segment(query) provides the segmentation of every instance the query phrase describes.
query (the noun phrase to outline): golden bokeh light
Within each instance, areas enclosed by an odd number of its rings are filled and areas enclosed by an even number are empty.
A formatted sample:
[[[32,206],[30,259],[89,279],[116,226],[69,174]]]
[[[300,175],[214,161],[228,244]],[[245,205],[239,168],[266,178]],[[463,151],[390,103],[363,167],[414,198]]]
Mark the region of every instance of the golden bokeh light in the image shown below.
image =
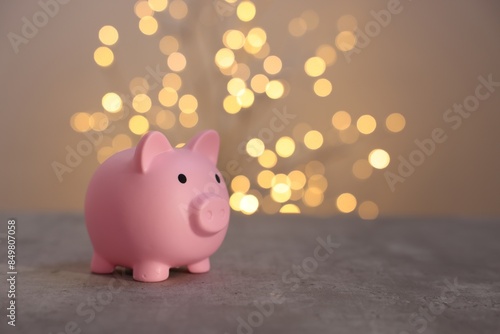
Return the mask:
[[[327,44],[321,44],[316,50],[316,56],[322,58],[327,66],[331,66],[332,65],[336,62],[337,58],[337,54],[335,50],[331,45]]]
[[[373,169],[368,160],[364,159],[359,159],[353,164],[352,168],[352,172],[355,177],[361,180],[364,180],[369,178],[372,174]]]
[[[145,78],[141,77],[134,77],[129,83],[129,89],[131,93],[135,95],[138,94],[143,93],[147,93],[150,87],[148,82]]]
[[[106,67],[110,66],[113,62],[114,60],[114,56],[113,52],[110,48],[103,46],[101,46],[96,49],[94,53],[94,60],[96,64],[102,67]]]
[[[386,119],[385,123],[386,127],[390,132],[394,132],[395,133],[400,132],[405,128],[406,122],[405,118],[402,114],[398,113],[391,113]]]
[[[223,107],[226,112],[230,114],[234,114],[238,113],[241,109],[241,105],[238,102],[237,98],[236,97],[232,95],[229,95],[225,97],[223,101]]]
[[[117,134],[112,140],[112,146],[114,151],[117,152],[127,149],[132,147],[132,141],[130,137],[128,135],[124,134]]]
[[[172,111],[168,110],[161,110],[157,113],[156,118],[156,123],[161,129],[165,129],[166,130],[170,129],[175,125],[176,119],[175,115]]]
[[[359,217],[365,220],[373,220],[377,218],[379,214],[379,209],[376,203],[375,203],[371,201],[364,201],[359,205],[358,210]]]
[[[134,109],[135,110],[140,113],[144,113],[150,110],[152,105],[152,102],[149,96],[145,94],[138,94],[133,98],[132,105]]]
[[[110,25],[107,25],[102,27],[99,31],[98,36],[100,41],[104,44],[109,46],[113,45],[118,41],[119,37],[119,36],[118,32],[116,28]]]
[[[73,129],[74,130],[78,132],[86,132],[90,130],[90,116],[88,113],[84,112],[80,112],[73,114],[70,120],[70,124]]]
[[[261,188],[268,189],[272,187],[272,181],[275,175],[272,171],[268,170],[262,170],[257,176],[257,182]]]
[[[223,68],[228,68],[232,66],[235,60],[235,57],[233,51],[227,48],[222,48],[216,53],[215,58],[215,62],[218,67]]]
[[[292,156],[295,151],[295,143],[293,139],[287,136],[283,136],[277,140],[275,147],[277,154],[281,157],[286,158]]]
[[[243,94],[243,92],[246,88],[246,84],[245,81],[240,78],[233,78],[228,81],[227,86],[227,90],[231,95],[236,96]]]
[[[246,176],[242,175],[238,175],[232,179],[231,184],[231,188],[233,192],[237,192],[246,193],[250,188],[250,182],[248,178]]]
[[[307,30],[311,31],[316,29],[318,27],[319,21],[319,17],[317,13],[313,10],[306,10],[306,11],[302,13],[300,17],[306,22]]]
[[[288,203],[288,204],[283,205],[279,210],[280,213],[289,214],[299,214],[301,213],[300,208],[296,205],[292,203]]]
[[[197,125],[197,124],[199,120],[198,114],[194,111],[189,113],[181,112],[179,115],[179,123],[186,128],[191,128]]]
[[[265,30],[259,27],[254,27],[256,28],[253,28],[248,32],[246,41],[253,47],[259,49],[266,43],[267,37]]]
[[[96,131],[103,131],[107,128],[109,124],[109,120],[105,113],[99,112],[95,112],[90,116],[89,120],[89,124],[90,128]]]
[[[255,58],[262,59],[263,59],[269,55],[270,53],[270,47],[269,43],[265,42],[263,46],[258,49],[257,53],[251,53],[253,54]]]
[[[253,2],[251,1],[245,0],[241,2],[240,2],[237,8],[236,12],[237,16],[240,20],[244,22],[248,22],[252,20],[255,16],[256,14],[256,8]]]
[[[108,146],[104,146],[99,149],[97,153],[97,159],[100,164],[101,164],[111,156],[114,154],[114,150],[113,147]]]
[[[290,188],[286,189],[287,188],[281,187],[283,185],[279,183],[278,187],[274,186],[271,190],[271,198],[275,201],[279,203],[283,203],[289,200],[291,196],[291,192]]]
[[[357,28],[357,21],[355,17],[351,15],[342,15],[337,21],[337,27],[339,31],[355,31]]]
[[[261,139],[257,138],[252,138],[247,142],[246,147],[246,151],[249,156],[254,157],[258,157],[262,155],[265,149],[265,145],[263,141]]]
[[[241,211],[240,206],[241,199],[245,196],[245,194],[240,192],[236,192],[232,194],[231,194],[229,202],[231,208],[235,211]]]
[[[324,199],[324,195],[322,191],[320,189],[316,188],[307,188],[302,198],[303,201],[306,206],[311,207],[316,207],[322,204]]]
[[[173,53],[173,52],[177,52],[179,48],[179,43],[177,39],[173,36],[165,35],[167,36],[162,37],[162,38],[159,43],[159,48],[162,54],[167,55],[167,56]]]
[[[226,47],[235,50],[241,49],[244,46],[245,42],[245,36],[241,31],[237,30],[229,30],[224,33],[223,38],[223,42]]]
[[[139,28],[142,33],[146,35],[152,35],[156,33],[158,29],[158,23],[156,19],[152,16],[145,16],[140,19],[139,24]]]
[[[315,93],[320,97],[325,97],[329,95],[332,91],[332,86],[331,82],[327,79],[323,78],[317,80],[314,84],[313,88]]]
[[[325,167],[323,163],[319,161],[315,160],[311,160],[313,161],[308,162],[305,167],[305,175],[308,177],[312,177],[313,175],[320,174],[324,174],[325,172]]]
[[[353,194],[349,193],[343,193],[337,197],[336,204],[337,207],[340,212],[347,213],[354,211],[357,205],[357,201],[355,196]]]
[[[377,123],[374,117],[370,115],[364,115],[360,117],[359,117],[356,125],[359,132],[366,135],[372,133],[376,128]]]
[[[162,82],[163,87],[167,88],[168,87],[173,89],[177,91],[182,87],[182,80],[180,76],[178,74],[174,73],[168,73],[163,77]]]
[[[266,90],[267,85],[269,81],[268,77],[263,74],[257,74],[252,78],[251,83],[251,87],[255,93],[264,93]]]
[[[242,107],[243,108],[248,108],[253,105],[254,99],[254,94],[252,90],[248,89],[244,89],[244,90],[240,92],[240,93],[237,97],[237,101]]]
[[[351,31],[342,31],[336,36],[335,40],[335,44],[338,49],[345,52],[348,51],[352,50],[355,46],[357,41],[355,34]]]
[[[129,128],[131,132],[137,135],[141,135],[145,133],[149,130],[149,123],[145,116],[139,115],[135,115],[130,118],[129,123]]]
[[[105,94],[102,98],[102,105],[105,110],[111,113],[115,113],[121,110],[123,105],[122,99],[121,99],[119,95],[113,92],[110,92]]]
[[[278,80],[270,80],[266,86],[266,94],[269,98],[274,99],[278,99],[282,97],[284,93],[284,86],[282,82]]]
[[[193,113],[197,110],[198,106],[198,102],[195,96],[194,96],[190,94],[186,94],[181,97],[178,102],[179,107],[182,112],[188,114]]]
[[[306,181],[306,177],[303,172],[302,172],[298,170],[292,170],[288,175],[291,183],[289,187],[293,190],[298,190],[302,189],[305,185],[307,180]]]
[[[250,69],[248,65],[244,63],[236,63],[235,61],[235,65],[236,69],[232,75],[233,77],[238,78],[239,78],[245,81],[248,80],[251,74],[251,73]]]
[[[302,199],[304,195],[305,191],[304,189],[300,189],[296,190],[292,189],[292,193],[290,199],[292,201],[297,201]]]
[[[240,208],[241,212],[248,215],[252,214],[256,212],[259,206],[259,202],[256,196],[255,196],[251,194],[247,194],[242,197],[240,201]]]
[[[351,117],[348,112],[344,111],[337,111],[332,117],[332,126],[338,130],[344,130],[348,128],[351,124]]]
[[[179,72],[183,71],[186,66],[186,59],[185,57],[182,53],[178,52],[173,52],[168,56],[167,60],[167,64],[170,69],[175,72]]]
[[[388,153],[385,150],[381,149],[374,149],[369,153],[368,160],[369,162],[374,168],[379,169],[383,169],[387,167],[389,165],[390,161],[390,157]]]
[[[169,13],[171,17],[175,19],[180,20],[186,17],[188,13],[188,8],[186,3],[182,0],[173,0],[170,4],[168,10],[169,8]]]
[[[148,4],[150,8],[154,11],[159,12],[163,11],[167,8],[168,2],[168,0],[148,0]]]
[[[312,131],[307,132],[304,137],[304,143],[307,148],[312,150],[316,150],[320,148],[322,146],[323,142],[323,138],[322,134],[318,131],[314,130],[310,130]]]
[[[226,76],[233,76],[237,71],[237,69],[238,65],[236,61],[234,61],[231,66],[230,66],[226,68],[219,67],[220,72]]]
[[[272,186],[277,188],[278,191],[284,191],[290,188],[291,182],[290,177],[289,179],[288,175],[281,173],[274,175],[273,179],[272,180]]]
[[[149,5],[147,1],[138,1],[135,3],[134,10],[135,14],[140,18],[147,16],[151,16],[153,15],[153,11]]]
[[[282,62],[280,58],[276,56],[272,55],[266,58],[263,63],[263,67],[266,72],[271,75],[274,75],[280,72],[282,68]]]
[[[291,36],[295,37],[299,37],[303,36],[306,32],[308,27],[307,28],[307,23],[303,18],[299,17],[300,18],[294,18],[289,22],[288,26],[288,30]]]
[[[325,62],[321,57],[315,56],[310,58],[305,62],[304,67],[306,74],[312,77],[317,77],[321,75],[325,72],[326,67],[326,63]]]
[[[168,87],[164,87],[166,88],[161,89],[158,95],[158,99],[161,104],[166,107],[170,107],[175,105],[177,103],[178,99],[178,95],[177,91],[172,88]]]
[[[328,181],[327,181],[326,177],[320,174],[315,174],[310,177],[307,184],[309,188],[314,188],[318,189],[323,192],[327,189],[328,185]]]

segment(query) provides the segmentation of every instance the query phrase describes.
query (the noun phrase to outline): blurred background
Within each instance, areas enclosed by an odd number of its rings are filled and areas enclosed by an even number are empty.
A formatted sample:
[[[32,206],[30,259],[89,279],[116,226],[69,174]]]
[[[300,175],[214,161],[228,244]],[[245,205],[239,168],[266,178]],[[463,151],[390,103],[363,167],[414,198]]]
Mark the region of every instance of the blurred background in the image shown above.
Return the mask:
[[[212,127],[220,133],[222,142],[218,166],[231,189],[231,208],[245,215],[291,213],[324,216],[346,214],[370,220],[382,216],[500,216],[499,108],[500,104],[500,4],[496,1],[370,1],[226,0],[192,1],[183,0],[113,1],[44,0],[0,3],[0,78],[1,116],[0,211],[82,211],[86,186],[94,170],[112,154],[135,145],[147,130],[162,131],[178,148],[199,131]]]

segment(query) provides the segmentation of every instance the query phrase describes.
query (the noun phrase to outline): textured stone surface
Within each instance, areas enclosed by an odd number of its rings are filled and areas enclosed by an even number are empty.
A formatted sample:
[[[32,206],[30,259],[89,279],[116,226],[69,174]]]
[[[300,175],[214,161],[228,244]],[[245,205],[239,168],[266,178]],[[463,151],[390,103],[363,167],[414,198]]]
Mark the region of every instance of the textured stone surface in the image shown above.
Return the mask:
[[[233,215],[228,235],[222,247],[212,258],[212,270],[209,274],[192,275],[181,269],[173,270],[169,279],[161,283],[141,283],[133,281],[129,270],[120,269],[113,275],[94,275],[89,273],[91,247],[82,216],[66,214],[25,215],[16,215],[18,244],[17,325],[15,329],[6,325],[6,280],[2,279],[1,288],[2,320],[0,333],[65,333],[285,333],[472,333],[499,333],[500,324],[500,222],[453,219],[385,219],[369,222],[337,218],[319,219],[297,216],[259,216],[245,217]],[[316,252],[323,260],[313,260],[319,239],[327,240],[329,234],[338,247],[330,255],[321,249]],[[5,234],[1,234],[1,275],[5,278],[6,266]],[[293,273],[293,265],[306,267],[310,272]],[[6,232],[7,215],[2,215],[2,233]]]

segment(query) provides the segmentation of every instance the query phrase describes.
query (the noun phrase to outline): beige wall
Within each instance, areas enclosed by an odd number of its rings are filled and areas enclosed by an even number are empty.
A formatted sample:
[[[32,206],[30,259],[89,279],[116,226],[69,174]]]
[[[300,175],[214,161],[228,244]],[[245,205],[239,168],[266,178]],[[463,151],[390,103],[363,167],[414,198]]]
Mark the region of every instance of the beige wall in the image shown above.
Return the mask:
[[[252,187],[266,193],[254,183],[259,164],[239,153],[238,144],[259,133],[270,122],[273,107],[297,116],[278,136],[291,135],[295,124],[307,122],[331,139],[319,151],[309,151],[300,144],[292,158],[279,160],[275,172],[288,172],[314,159],[322,161],[327,167],[326,174],[329,184],[323,205],[317,209],[303,208],[304,213],[335,214],[335,198],[340,193],[351,192],[360,200],[372,200],[378,204],[382,215],[465,215],[498,216],[500,212],[499,146],[500,142],[500,88],[480,104],[479,108],[454,131],[442,118],[446,110],[475,92],[479,76],[492,75],[495,81],[500,81],[500,5],[494,1],[402,1],[403,10],[358,54],[354,54],[349,64],[340,52],[337,61],[323,76],[333,81],[334,91],[329,97],[321,99],[314,96],[311,87],[314,80],[304,74],[303,63],[321,43],[332,43],[337,33],[336,21],[342,14],[353,14],[361,27],[373,19],[369,11],[387,8],[387,1],[372,1],[354,5],[347,1],[256,1],[258,14],[254,22],[266,29],[272,52],[282,58],[284,67],[279,77],[288,81],[291,89],[287,98],[274,101],[260,96],[251,109],[235,115],[226,115],[221,106],[227,80],[213,64],[214,53],[222,46],[221,37],[225,30],[240,27],[235,17],[219,18],[211,2],[189,2],[189,18],[176,24],[164,14],[159,33],[151,37],[143,36],[137,28],[138,19],[133,12],[133,1],[77,1],[60,6],[59,12],[15,53],[6,35],[10,32],[20,34],[24,17],[30,18],[41,9],[37,1],[2,2],[0,6],[0,98],[1,102],[0,179],[0,210],[59,210],[64,211],[81,210],[87,181],[98,165],[95,152],[88,156],[59,182],[51,166],[54,161],[64,162],[67,145],[74,148],[86,137],[70,128],[70,116],[76,112],[101,110],[100,99],[106,91],[127,92],[128,82],[135,76],[147,74],[146,68],[159,64],[165,69],[165,58],[158,50],[158,39],[165,34],[173,34],[182,41],[181,51],[187,56],[188,66],[182,75],[185,89],[198,97],[200,122],[193,130],[178,126],[165,132],[174,143],[182,142],[203,128],[216,128],[224,139],[219,166],[224,170],[228,160],[236,159],[242,167],[241,172],[253,181]],[[427,138],[435,128],[443,128],[448,139],[402,184],[397,184],[395,192],[391,192],[384,177],[384,171],[377,171],[366,181],[356,180],[349,171],[353,162],[379,147],[390,153],[392,160],[386,171],[397,172],[399,154],[407,158],[416,147],[413,140]],[[331,117],[336,110],[348,110],[355,118],[368,112],[376,118],[380,126],[371,136],[363,136],[353,145],[342,145],[332,128]],[[107,24],[113,24],[120,32],[120,41],[114,48],[116,58],[112,68],[100,69],[93,61],[93,50],[100,45],[97,35],[99,28]],[[300,38],[292,38],[287,31],[288,21],[310,7],[319,12],[319,27]],[[392,112],[399,112],[406,116],[407,126],[400,134],[389,134],[382,126],[385,117]],[[122,120],[108,137],[127,130],[126,122]]]

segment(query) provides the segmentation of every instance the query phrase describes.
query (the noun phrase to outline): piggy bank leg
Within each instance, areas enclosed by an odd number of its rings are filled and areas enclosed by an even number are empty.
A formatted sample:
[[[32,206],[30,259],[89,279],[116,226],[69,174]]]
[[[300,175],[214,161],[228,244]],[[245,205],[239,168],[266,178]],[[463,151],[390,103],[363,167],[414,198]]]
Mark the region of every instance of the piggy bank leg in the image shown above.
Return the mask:
[[[169,266],[161,263],[155,262],[142,262],[134,265],[133,270],[133,278],[138,281],[147,282],[158,282],[166,280],[169,276]]]
[[[187,266],[188,271],[192,273],[205,273],[209,271],[210,269],[210,263],[209,258],[207,258],[203,260],[196,263],[191,264]]]
[[[109,274],[113,272],[115,266],[106,260],[101,256],[98,254],[94,252],[91,263],[91,270],[93,273],[102,274]]]

